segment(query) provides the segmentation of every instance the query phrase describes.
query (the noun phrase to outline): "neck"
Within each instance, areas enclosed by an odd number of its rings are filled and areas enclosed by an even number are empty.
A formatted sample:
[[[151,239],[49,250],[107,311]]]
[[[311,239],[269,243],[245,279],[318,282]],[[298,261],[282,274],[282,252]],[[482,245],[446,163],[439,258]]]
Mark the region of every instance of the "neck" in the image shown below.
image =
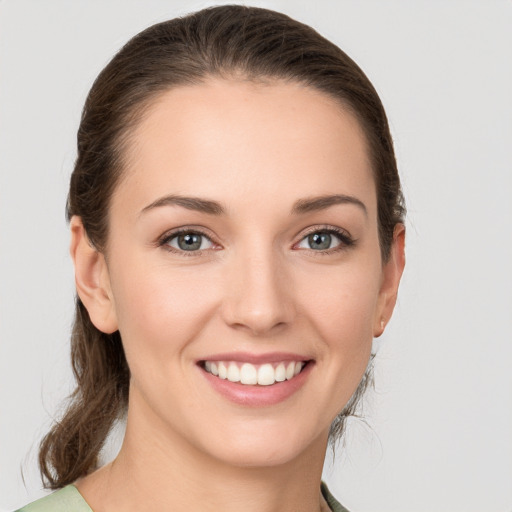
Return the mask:
[[[236,466],[208,455],[174,432],[165,431],[154,417],[144,414],[133,415],[129,413],[125,438],[119,456],[111,463],[77,483],[79,490],[95,512],[109,512],[117,510],[132,511],[156,509],[177,512],[208,511],[238,512],[242,509],[247,512],[319,512],[322,508],[320,484],[327,439],[326,432],[294,458],[283,463],[260,467],[246,467]]]

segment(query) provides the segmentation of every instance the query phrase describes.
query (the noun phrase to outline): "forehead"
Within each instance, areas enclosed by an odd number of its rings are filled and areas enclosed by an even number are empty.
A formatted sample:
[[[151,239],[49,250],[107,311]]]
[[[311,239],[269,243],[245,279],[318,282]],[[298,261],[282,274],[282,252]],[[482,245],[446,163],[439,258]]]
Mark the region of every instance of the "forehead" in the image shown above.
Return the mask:
[[[365,199],[370,209],[375,201],[375,188],[364,134],[357,119],[336,100],[321,92],[297,83],[272,82],[263,84],[246,81],[213,79],[201,84],[175,88],[161,94],[150,106],[132,134],[126,156],[125,176],[118,190],[119,194],[129,194],[131,202],[141,206],[155,200],[155,194],[178,193],[207,196],[236,204],[236,200],[264,198],[266,202],[278,201],[283,204],[297,197],[335,193],[353,194]]]

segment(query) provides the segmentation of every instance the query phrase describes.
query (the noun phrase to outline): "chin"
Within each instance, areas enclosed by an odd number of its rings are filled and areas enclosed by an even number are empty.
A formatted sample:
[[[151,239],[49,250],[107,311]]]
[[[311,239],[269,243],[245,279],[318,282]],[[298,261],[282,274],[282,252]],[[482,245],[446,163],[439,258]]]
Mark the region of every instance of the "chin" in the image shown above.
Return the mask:
[[[308,453],[322,451],[322,458],[327,444],[328,430],[319,435],[307,435],[306,432],[297,430],[294,432],[287,428],[271,429],[260,426],[257,431],[252,435],[246,432],[242,435],[228,435],[224,436],[221,443],[215,443],[209,446],[220,446],[222,450],[214,450],[213,456],[231,466],[243,468],[258,468],[282,466],[297,460]]]

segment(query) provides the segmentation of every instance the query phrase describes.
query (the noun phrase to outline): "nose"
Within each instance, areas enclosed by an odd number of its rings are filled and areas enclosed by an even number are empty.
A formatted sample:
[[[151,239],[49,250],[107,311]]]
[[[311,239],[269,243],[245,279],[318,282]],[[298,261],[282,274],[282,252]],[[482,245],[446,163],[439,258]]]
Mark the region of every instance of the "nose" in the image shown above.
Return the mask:
[[[253,336],[271,335],[280,330],[291,323],[295,314],[292,289],[293,285],[283,257],[269,250],[242,254],[234,258],[227,267],[228,276],[226,280],[228,284],[225,292],[222,312],[225,322],[233,328],[245,331]]]

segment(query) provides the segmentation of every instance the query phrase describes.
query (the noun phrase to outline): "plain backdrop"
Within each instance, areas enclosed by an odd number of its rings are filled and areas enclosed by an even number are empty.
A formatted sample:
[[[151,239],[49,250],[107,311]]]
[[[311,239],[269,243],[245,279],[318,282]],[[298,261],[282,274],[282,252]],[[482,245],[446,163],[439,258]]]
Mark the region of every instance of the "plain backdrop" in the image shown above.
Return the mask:
[[[365,408],[366,422],[352,421],[344,445],[338,448],[335,464],[327,463],[324,478],[337,498],[352,511],[399,512],[512,512],[512,2],[503,0],[459,1],[254,0],[251,4],[280,10],[310,25],[335,42],[360,64],[379,91],[389,117],[408,206],[407,266],[395,315],[385,335],[377,341],[376,390],[368,395]],[[43,495],[36,463],[37,445],[72,387],[68,345],[74,291],[64,211],[67,186],[75,155],[75,136],[84,99],[96,75],[126,40],[148,25],[213,4],[205,1],[166,0],[52,0],[3,0],[0,9],[0,510],[11,510]]]

